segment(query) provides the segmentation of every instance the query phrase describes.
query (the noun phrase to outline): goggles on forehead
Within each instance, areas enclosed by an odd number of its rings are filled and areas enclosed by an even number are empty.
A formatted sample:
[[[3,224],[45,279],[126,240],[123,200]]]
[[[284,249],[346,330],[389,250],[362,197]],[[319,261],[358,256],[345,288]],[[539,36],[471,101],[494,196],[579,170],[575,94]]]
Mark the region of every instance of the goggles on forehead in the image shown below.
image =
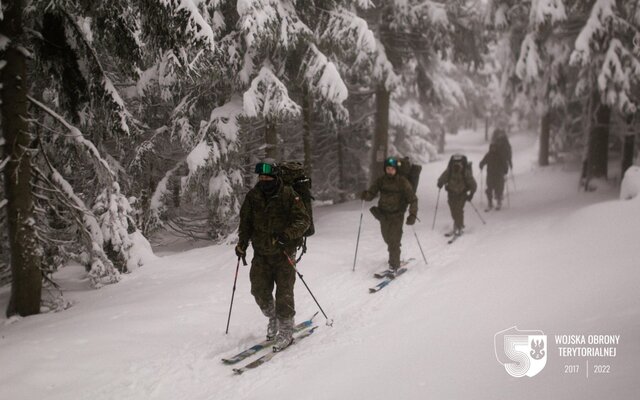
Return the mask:
[[[398,166],[398,161],[396,158],[390,157],[385,160],[385,166],[389,166],[397,168]]]
[[[261,162],[256,164],[255,169],[255,173],[261,175],[276,175],[277,171],[276,166],[271,164]]]

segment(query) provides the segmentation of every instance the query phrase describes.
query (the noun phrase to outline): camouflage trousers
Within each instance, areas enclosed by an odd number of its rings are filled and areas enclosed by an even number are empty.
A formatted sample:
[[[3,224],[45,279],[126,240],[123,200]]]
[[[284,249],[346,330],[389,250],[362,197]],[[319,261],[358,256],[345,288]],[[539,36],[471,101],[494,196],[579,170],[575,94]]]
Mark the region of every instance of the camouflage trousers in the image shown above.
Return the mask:
[[[448,198],[448,203],[454,223],[454,229],[462,229],[464,226],[464,207],[467,200],[467,196],[466,193],[456,194],[458,193],[449,193]]]
[[[404,213],[396,213],[392,214],[386,214],[380,219],[382,236],[388,248],[389,258],[389,265],[395,267],[399,267],[400,263],[401,247],[401,241],[403,233]]]
[[[490,176],[487,177],[487,186],[486,193],[489,204],[491,204],[494,197],[497,201],[501,201],[503,197],[504,188],[505,184],[505,179],[502,175],[494,177]]]
[[[294,291],[294,286],[296,277],[296,273],[294,269],[289,263],[284,254],[278,254],[266,256],[256,254],[252,260],[250,273],[251,293],[254,297],[256,302],[266,316],[269,310],[273,310],[274,303],[273,292],[275,285],[275,316],[279,319],[293,318],[295,314]]]

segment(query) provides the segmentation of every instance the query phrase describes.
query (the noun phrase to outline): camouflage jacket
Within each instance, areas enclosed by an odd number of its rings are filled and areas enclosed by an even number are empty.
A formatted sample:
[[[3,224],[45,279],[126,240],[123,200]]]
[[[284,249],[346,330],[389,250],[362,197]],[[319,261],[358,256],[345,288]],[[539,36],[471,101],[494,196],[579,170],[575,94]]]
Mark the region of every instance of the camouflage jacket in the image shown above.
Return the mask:
[[[371,202],[380,192],[380,197],[378,202],[378,206],[381,211],[389,214],[398,213],[404,213],[409,206],[409,214],[417,215],[418,209],[417,198],[409,181],[404,177],[398,174],[391,176],[384,174],[375,181],[364,193],[363,199]]]
[[[477,188],[477,184],[473,176],[469,167],[465,168],[463,173],[452,173],[451,168],[447,168],[441,175],[438,180],[438,186],[440,187],[444,185],[448,193],[453,194],[462,194],[468,192],[475,192]]]
[[[480,162],[479,165],[481,169],[486,165],[487,167],[487,174],[488,178],[500,178],[507,174],[509,170],[508,160],[501,154],[497,151],[489,151]]]
[[[283,250],[275,240],[276,235],[284,235],[289,241],[284,245],[288,253],[294,253],[296,246],[310,224],[310,219],[300,197],[292,188],[281,183],[277,193],[269,198],[257,187],[252,188],[247,194],[240,210],[239,243],[246,248],[251,241],[255,253],[262,255],[275,255]]]

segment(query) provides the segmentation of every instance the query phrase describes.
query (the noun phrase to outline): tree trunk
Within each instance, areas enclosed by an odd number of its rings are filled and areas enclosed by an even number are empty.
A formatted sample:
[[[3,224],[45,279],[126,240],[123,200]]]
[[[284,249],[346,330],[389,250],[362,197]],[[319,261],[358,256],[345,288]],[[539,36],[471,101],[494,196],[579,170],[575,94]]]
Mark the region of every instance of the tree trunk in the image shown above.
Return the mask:
[[[624,174],[629,167],[633,165],[634,158],[635,154],[635,147],[636,147],[635,143],[636,135],[634,134],[624,135],[623,152],[621,171],[621,178],[624,177]]]
[[[383,162],[387,155],[388,147],[389,108],[390,106],[390,92],[384,86],[384,84],[380,84],[376,92],[376,104],[375,127],[372,149],[372,156],[370,168],[370,185],[383,173]]]
[[[592,111],[590,114],[595,116],[595,120],[590,130],[589,135],[587,157],[587,179],[596,178],[607,177],[608,171],[608,148],[609,130],[610,116],[611,112],[610,107],[600,102],[600,94],[596,91],[593,96],[592,107]]]
[[[550,129],[550,110],[545,110],[541,120],[540,132],[539,143],[539,147],[538,162],[539,166],[549,166],[549,151]]]
[[[18,315],[26,316],[39,313],[40,307],[42,280],[40,268],[40,255],[34,229],[34,206],[30,183],[31,173],[31,139],[29,133],[27,106],[26,58],[23,51],[18,48],[22,45],[22,16],[24,9],[24,0],[14,0],[4,4],[4,17],[0,22],[0,33],[11,41],[5,51],[6,66],[1,70],[2,130],[5,141],[5,153],[10,159],[4,170],[7,217],[9,229],[9,243],[11,255],[12,284],[9,304],[6,312],[7,316]]]
[[[303,137],[304,166],[308,176],[312,176],[312,160],[311,139],[312,135],[311,133],[312,119],[311,100],[307,90],[303,89],[302,94]]]
[[[265,118],[265,157],[277,160],[278,156],[277,135],[277,126],[275,122],[268,118]]]

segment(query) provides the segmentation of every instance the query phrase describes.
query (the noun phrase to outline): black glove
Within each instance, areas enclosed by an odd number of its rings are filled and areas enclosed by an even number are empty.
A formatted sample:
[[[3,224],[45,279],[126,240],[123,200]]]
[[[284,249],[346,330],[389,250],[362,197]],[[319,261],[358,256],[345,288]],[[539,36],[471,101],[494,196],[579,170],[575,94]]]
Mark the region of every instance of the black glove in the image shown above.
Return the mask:
[[[279,246],[284,247],[288,241],[288,237],[283,233],[279,233],[274,236],[274,244],[278,244]]]
[[[442,188],[444,184],[439,182],[438,181],[437,186],[440,190]]]
[[[414,225],[416,221],[417,216],[413,214],[409,214],[407,218],[406,223],[408,225]]]
[[[365,190],[366,191],[362,191],[360,195],[360,199],[363,200],[367,200],[367,191]]]
[[[470,192],[467,196],[467,201],[471,202],[470,201],[472,200],[474,193],[475,192]]]
[[[238,243],[235,248],[235,252],[238,258],[242,258],[244,259],[246,255],[246,250],[247,246],[243,244]]]

